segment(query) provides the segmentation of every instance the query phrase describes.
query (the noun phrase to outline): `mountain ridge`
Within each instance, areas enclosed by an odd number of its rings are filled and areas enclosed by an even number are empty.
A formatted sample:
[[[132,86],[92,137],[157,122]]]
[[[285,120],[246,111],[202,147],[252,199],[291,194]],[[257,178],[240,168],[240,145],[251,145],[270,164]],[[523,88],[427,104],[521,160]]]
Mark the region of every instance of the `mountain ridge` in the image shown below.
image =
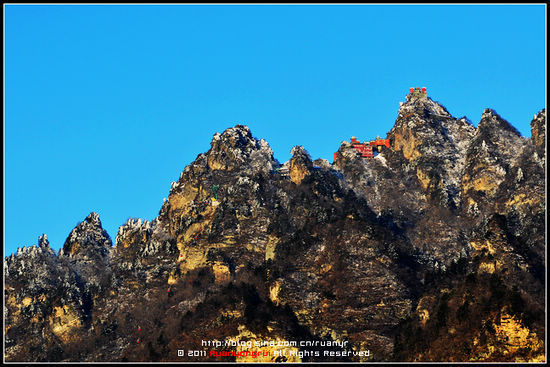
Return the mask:
[[[201,349],[200,339],[216,339],[285,340],[294,339],[346,341],[353,350],[370,350],[369,355],[342,358],[306,356],[287,360],[368,361],[475,361],[534,361],[544,357],[544,324],[539,315],[544,306],[545,238],[545,108],[533,116],[531,138],[524,138],[494,111],[486,108],[476,128],[465,118],[454,118],[443,106],[427,97],[411,94],[400,108],[393,128],[387,134],[391,147],[378,147],[374,158],[361,158],[351,142],[341,142],[334,164],[312,158],[303,146],[293,147],[290,160],[281,165],[265,140],[254,138],[249,128],[240,124],[214,135],[208,151],[200,154],[181,173],[154,220],[130,219],[120,227],[113,242],[102,226],[98,214],[93,212],[73,229],[57,255],[43,235],[38,246],[26,247],[4,258],[6,318],[6,361],[67,361],[221,361],[215,357],[183,358],[177,355],[177,348]],[[465,348],[452,351],[444,343],[458,343]],[[223,360],[248,361],[239,356]]]

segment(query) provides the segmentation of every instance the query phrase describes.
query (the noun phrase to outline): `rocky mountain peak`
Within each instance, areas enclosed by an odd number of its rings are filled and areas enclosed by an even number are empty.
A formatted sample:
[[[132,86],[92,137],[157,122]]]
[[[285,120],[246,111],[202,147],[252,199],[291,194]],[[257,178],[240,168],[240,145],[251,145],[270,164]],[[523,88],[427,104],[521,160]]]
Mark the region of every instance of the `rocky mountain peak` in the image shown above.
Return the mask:
[[[475,135],[472,140],[470,151],[490,151],[504,158],[508,163],[518,155],[518,151],[522,146],[524,142],[519,131],[492,109],[485,109],[477,128]]]
[[[478,131],[478,135],[485,134],[490,134],[494,132],[497,134],[502,134],[502,132],[507,132],[512,135],[520,137],[521,135],[518,130],[514,127],[507,121],[500,116],[495,110],[488,108],[484,110],[477,128]]]
[[[300,145],[301,146],[295,146],[291,149],[291,153],[292,157],[291,160],[300,160],[306,162],[312,162],[311,157],[304,147]]]
[[[464,165],[466,151],[475,132],[475,129],[466,118],[457,119],[452,116],[443,105],[426,96],[415,93],[407,95],[407,102],[401,105],[394,125],[388,134],[394,151],[399,152],[415,171],[417,179],[421,186],[430,196],[446,206],[455,208],[461,206],[461,199],[459,194],[460,180],[460,175]]]
[[[248,126],[242,125],[236,125],[236,126],[225,130],[222,134],[216,133],[213,137],[211,144],[211,149],[206,154],[206,161],[210,170],[226,170],[230,171],[252,165],[253,170],[258,170],[267,171],[271,170],[274,162],[273,153],[267,142],[263,139],[259,140],[253,137]]]
[[[313,168],[312,160],[310,156],[303,146],[294,146],[291,151],[292,157],[289,162],[289,171],[290,177],[293,182],[297,184],[301,183],[303,179],[310,175]]]
[[[238,124],[231,128],[226,129],[222,134],[216,133],[213,138],[212,142],[216,142],[220,141],[226,145],[230,146],[234,148],[244,148],[250,145],[254,145],[255,141],[248,126]]]
[[[85,222],[92,226],[101,227],[102,225],[100,219],[99,214],[94,212],[92,212],[85,218]]]
[[[520,156],[525,142],[518,131],[492,109],[485,109],[482,115],[474,136],[471,140],[466,156],[466,164],[462,179],[462,186],[463,196],[467,202],[466,210],[476,217],[481,211],[476,208],[483,207],[487,208],[487,203],[493,201],[493,197],[497,192],[499,186],[504,180],[506,175]]]
[[[84,259],[89,260],[96,258],[103,259],[108,255],[112,247],[112,242],[108,234],[103,228],[98,213],[92,212],[81,222],[73,229],[64,244],[62,251],[59,255]]]
[[[414,113],[421,115],[428,115],[426,114],[450,117],[452,116],[443,105],[427,96],[423,97],[419,97],[414,95],[408,94],[406,97],[406,102],[401,104],[399,111],[399,115],[402,116],[408,115]]]
[[[397,118],[393,127],[387,135],[392,140],[394,150],[401,151],[407,160],[414,161],[421,157],[435,152],[434,147],[439,146],[444,149],[448,148],[451,145],[457,145],[462,141],[470,138],[474,129],[465,119],[457,120],[450,114],[444,106],[428,97],[419,98],[410,94],[407,97],[407,102],[401,105]]]

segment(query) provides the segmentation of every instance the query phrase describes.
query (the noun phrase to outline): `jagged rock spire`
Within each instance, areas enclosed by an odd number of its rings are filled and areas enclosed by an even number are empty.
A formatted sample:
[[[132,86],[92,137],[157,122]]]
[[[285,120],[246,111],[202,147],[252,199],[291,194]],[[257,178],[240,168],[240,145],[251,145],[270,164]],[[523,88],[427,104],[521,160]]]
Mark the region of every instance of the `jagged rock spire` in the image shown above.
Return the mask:
[[[294,146],[291,151],[292,157],[289,163],[289,172],[291,180],[295,183],[300,184],[303,180],[305,178],[310,175],[313,167],[313,164],[310,156],[303,146]]]
[[[64,244],[62,255],[71,257],[86,258],[96,258],[94,257],[104,258],[109,252],[112,246],[112,242],[108,234],[103,228],[98,214],[92,211],[88,216],[73,229]]]
[[[100,227],[102,226],[100,218],[98,213],[92,212],[85,218],[86,223],[90,224],[91,225]]]
[[[39,236],[38,242],[38,246],[41,248],[47,249],[50,248],[50,245],[46,234],[41,234],[43,235]]]

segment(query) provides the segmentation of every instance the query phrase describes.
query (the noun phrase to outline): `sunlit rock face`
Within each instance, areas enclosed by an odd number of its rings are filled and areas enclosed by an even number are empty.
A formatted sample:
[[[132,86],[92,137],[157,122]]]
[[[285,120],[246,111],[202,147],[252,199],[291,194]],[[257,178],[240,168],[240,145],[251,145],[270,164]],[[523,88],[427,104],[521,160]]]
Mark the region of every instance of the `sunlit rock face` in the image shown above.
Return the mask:
[[[44,234],[35,246],[27,246],[4,259],[6,361],[173,361],[177,362],[446,361],[540,361],[544,358],[545,184],[545,109],[534,115],[531,138],[525,138],[493,110],[485,110],[476,129],[466,118],[455,118],[439,103],[426,96],[410,94],[400,108],[393,128],[386,134],[391,146],[377,147],[373,158],[362,157],[350,142],[341,142],[334,164],[322,159],[312,160],[304,145],[292,148],[290,161],[280,164],[265,140],[255,138],[247,126],[237,125],[213,136],[209,151],[199,154],[172,185],[156,219],[129,218],[119,229],[113,242],[104,229],[97,213],[91,213],[70,232],[60,252],[55,254]],[[214,340],[229,340],[233,354],[221,356],[224,348],[202,344]],[[180,349],[209,351],[206,355],[177,355]],[[317,347],[294,345],[288,341],[317,341]],[[274,342],[252,348],[237,341]]]
[[[298,146],[293,148],[291,152],[292,156],[290,162],[290,166],[289,170],[290,176],[291,181],[298,185],[302,182],[302,180],[310,175],[313,168],[313,164],[311,159],[309,155],[302,146]]]

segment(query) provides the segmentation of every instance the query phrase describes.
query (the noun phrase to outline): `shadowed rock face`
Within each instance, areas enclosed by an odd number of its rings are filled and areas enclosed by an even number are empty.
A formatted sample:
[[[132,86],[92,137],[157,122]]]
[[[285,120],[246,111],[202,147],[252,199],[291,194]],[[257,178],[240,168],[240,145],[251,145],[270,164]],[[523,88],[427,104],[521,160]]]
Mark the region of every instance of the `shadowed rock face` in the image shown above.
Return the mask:
[[[536,361],[544,356],[545,110],[536,114],[532,124],[532,138],[525,139],[493,110],[485,110],[476,129],[466,118],[453,118],[442,105],[430,99],[408,96],[389,135],[391,148],[382,147],[372,160],[361,158],[350,143],[342,142],[335,164],[312,159],[303,146],[293,147],[291,159],[281,166],[266,141],[254,138],[249,128],[240,124],[214,136],[209,151],[201,154],[180,175],[154,221],[130,219],[119,228],[113,245],[97,214],[93,212],[72,230],[58,255],[51,248],[44,234],[35,246],[26,247],[5,258],[6,361],[251,361],[250,357],[178,357],[177,349],[204,350],[200,340],[302,340],[344,342],[350,351],[369,350],[370,355],[324,356],[324,350],[342,350],[338,347],[263,346],[257,350],[273,353],[260,361],[276,361],[275,350],[286,349],[288,361]],[[311,351],[321,353],[298,356],[290,356],[291,351]]]

